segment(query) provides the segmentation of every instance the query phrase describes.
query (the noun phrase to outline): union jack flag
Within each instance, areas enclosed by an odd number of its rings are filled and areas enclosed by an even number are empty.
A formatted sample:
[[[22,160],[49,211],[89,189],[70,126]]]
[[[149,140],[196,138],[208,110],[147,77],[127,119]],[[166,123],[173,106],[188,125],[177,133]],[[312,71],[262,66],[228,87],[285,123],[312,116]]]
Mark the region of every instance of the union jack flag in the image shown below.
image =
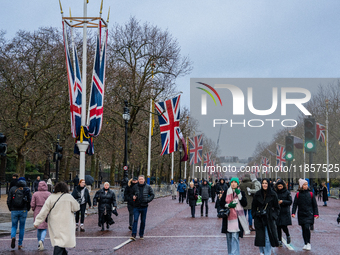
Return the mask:
[[[72,67],[72,64],[68,46],[67,35],[64,21],[62,22],[63,28],[63,35],[64,47],[66,62],[68,82],[69,95],[70,107],[71,127],[72,137],[75,138],[80,135],[81,121],[82,97],[82,86],[81,77],[78,58],[76,47],[74,47],[73,54],[75,73]]]
[[[316,136],[317,140],[322,141],[320,142],[325,142],[325,130],[326,130],[325,126],[319,123],[316,123]]]
[[[192,138],[189,138],[189,142],[190,158],[190,165],[195,164],[196,164],[202,161],[203,142],[203,134],[201,135],[199,135]]]
[[[176,97],[168,100],[164,102],[155,103],[155,107],[159,115],[159,121],[161,136],[162,146],[162,150],[161,155],[168,154],[178,150],[179,137],[180,127],[179,129],[180,113],[180,108],[179,104],[180,100],[180,95]]]
[[[251,171],[256,173],[259,172],[259,168],[258,163],[254,163],[254,168],[252,170],[254,169],[254,171]]]
[[[106,50],[108,31],[106,30],[103,49],[101,52],[100,43],[100,31],[97,37],[97,42],[92,79],[91,95],[90,95],[87,124],[88,131],[90,135],[95,137],[99,135],[102,126],[103,116],[104,93],[105,85],[105,79],[106,57]],[[99,26],[101,28],[101,22]]]
[[[212,152],[209,152],[204,155],[204,159],[203,164],[204,162],[204,167],[208,167],[212,165],[212,160],[211,158]]]
[[[263,156],[262,155],[261,163],[263,166],[268,167],[269,165],[269,159]]]
[[[285,156],[286,152],[285,150],[285,146],[277,144],[276,147],[276,160],[277,164],[276,164],[281,170],[283,166],[285,166],[286,161]]]

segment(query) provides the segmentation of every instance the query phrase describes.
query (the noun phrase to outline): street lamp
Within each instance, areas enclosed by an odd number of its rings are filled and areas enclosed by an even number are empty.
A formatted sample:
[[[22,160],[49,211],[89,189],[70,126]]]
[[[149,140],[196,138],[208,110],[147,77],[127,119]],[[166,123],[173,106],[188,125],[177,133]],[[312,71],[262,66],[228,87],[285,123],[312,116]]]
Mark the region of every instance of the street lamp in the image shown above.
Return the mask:
[[[127,142],[128,138],[127,135],[128,127],[128,123],[130,119],[130,110],[128,107],[128,102],[126,99],[124,102],[125,104],[123,118],[125,122],[125,141],[124,160],[124,165],[123,163],[124,174],[123,178],[121,182],[121,186],[124,188],[127,186],[128,182],[128,166],[127,159],[128,161],[127,148]]]
[[[180,157],[179,168],[180,174],[179,179],[181,180],[182,179],[181,176],[181,159],[182,147],[179,147]]]

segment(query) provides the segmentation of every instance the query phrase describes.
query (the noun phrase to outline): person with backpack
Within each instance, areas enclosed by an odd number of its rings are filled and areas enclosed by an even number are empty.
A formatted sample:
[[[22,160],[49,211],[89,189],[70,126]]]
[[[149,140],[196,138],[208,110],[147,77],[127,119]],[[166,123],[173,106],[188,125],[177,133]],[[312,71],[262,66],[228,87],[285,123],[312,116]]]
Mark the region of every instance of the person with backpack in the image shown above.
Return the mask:
[[[31,202],[31,207],[34,212],[34,221],[41,210],[45,202],[50,195],[51,194],[48,190],[48,186],[47,186],[46,182],[42,181],[38,183],[38,191],[33,194]],[[47,222],[42,222],[38,227],[37,232],[38,246],[38,250],[40,251],[44,250],[44,241],[47,233],[47,229],[48,227]]]
[[[75,213],[76,229],[76,231],[78,231],[79,225],[79,214],[81,214],[80,223],[80,231],[85,233],[84,224],[86,205],[87,203],[91,208],[91,200],[89,191],[86,186],[84,178],[83,180],[82,178],[79,182],[78,186],[73,190],[72,195],[77,201],[80,205],[80,210]]]
[[[179,193],[179,203],[183,202],[185,198],[186,192],[186,187],[187,189],[185,182],[184,184],[183,180],[180,180],[180,183],[178,185],[177,190]]]
[[[18,222],[20,222],[19,230],[19,234],[18,249],[22,249],[22,243],[24,238],[25,226],[27,216],[27,212],[31,209],[31,195],[30,190],[27,186],[26,179],[23,177],[19,177],[17,184],[10,189],[7,200],[7,204],[8,208],[11,212],[12,225],[11,232],[11,248],[15,248],[16,234],[18,226]]]
[[[310,228],[314,223],[314,217],[315,219],[319,218],[317,203],[312,191],[309,190],[308,186],[308,182],[304,179],[299,179],[299,189],[295,196],[293,204],[292,213],[292,217],[295,218],[296,209],[298,212],[298,224],[301,226],[304,243],[303,249],[309,251],[311,250],[310,237],[311,235]]]

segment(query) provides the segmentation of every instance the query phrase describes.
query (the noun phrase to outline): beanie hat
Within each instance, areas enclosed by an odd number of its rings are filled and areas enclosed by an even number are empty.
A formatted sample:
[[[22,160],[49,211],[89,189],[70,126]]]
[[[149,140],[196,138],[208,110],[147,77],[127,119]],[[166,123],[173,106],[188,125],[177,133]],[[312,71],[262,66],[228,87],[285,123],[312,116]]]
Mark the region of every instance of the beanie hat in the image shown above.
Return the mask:
[[[133,177],[133,180],[136,181],[139,179],[137,177]]]
[[[283,180],[281,179],[279,179],[276,183],[276,185],[281,185],[285,186],[285,184]]]
[[[233,177],[232,179],[231,177],[230,183],[234,181],[237,182],[238,186],[239,184],[239,178],[235,177]]]
[[[25,177],[21,177],[17,180],[20,181],[21,180],[26,181]]]
[[[299,187],[301,187],[302,189],[303,184],[308,181],[304,179],[301,179],[300,177],[299,182]]]

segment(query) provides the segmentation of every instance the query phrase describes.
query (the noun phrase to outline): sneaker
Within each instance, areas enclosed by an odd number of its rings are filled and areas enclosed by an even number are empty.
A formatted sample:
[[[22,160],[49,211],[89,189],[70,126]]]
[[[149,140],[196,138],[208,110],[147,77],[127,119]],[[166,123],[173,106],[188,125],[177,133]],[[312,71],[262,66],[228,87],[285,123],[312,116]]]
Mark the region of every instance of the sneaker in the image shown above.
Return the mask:
[[[14,236],[11,241],[11,248],[15,248],[15,243],[16,239]]]
[[[38,251],[39,249],[39,251],[43,251],[44,249],[43,241],[40,240],[39,243]]]
[[[132,231],[132,226],[127,227],[130,228],[128,229]]]
[[[282,247],[283,246],[282,241],[279,241],[279,247]]]
[[[85,232],[85,231],[84,227],[80,227],[80,232]]]
[[[304,249],[310,251],[311,249],[311,244],[308,243],[306,246],[306,249]]]
[[[24,247],[22,245],[18,245],[18,249],[20,250]]]
[[[140,236],[140,240],[144,240],[144,237],[142,236]]]
[[[287,236],[287,244],[290,244],[291,242],[291,237],[289,236]]]
[[[129,238],[133,241],[136,241],[136,236],[132,236]]]
[[[303,247],[303,250],[306,250],[307,246],[306,243]]]

